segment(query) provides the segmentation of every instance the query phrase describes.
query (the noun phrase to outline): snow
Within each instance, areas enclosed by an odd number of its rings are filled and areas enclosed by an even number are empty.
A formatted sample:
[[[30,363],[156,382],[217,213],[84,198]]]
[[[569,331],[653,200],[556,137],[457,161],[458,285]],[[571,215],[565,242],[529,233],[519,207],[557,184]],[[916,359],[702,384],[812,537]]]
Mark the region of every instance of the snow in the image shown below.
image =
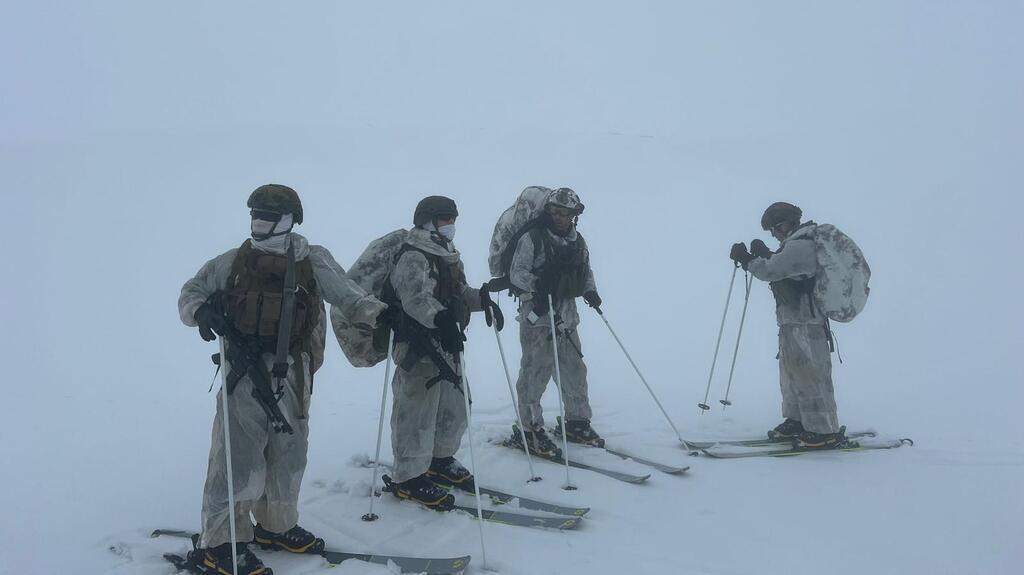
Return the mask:
[[[729,277],[728,245],[760,236],[760,211],[774,200],[791,201],[817,222],[835,224],[859,243],[872,267],[872,295],[862,316],[837,330],[845,363],[834,367],[840,418],[850,429],[875,428],[885,437],[912,437],[917,445],[889,451],[817,454],[785,459],[714,460],[687,456],[601,321],[586,309],[580,331],[590,371],[595,427],[613,442],[692,469],[680,477],[656,473],[639,487],[573,469],[574,492],[563,491],[564,468],[537,461],[543,481],[528,485],[525,459],[488,441],[509,432],[513,414],[493,335],[475,319],[466,362],[474,391],[475,468],[482,484],[593,509],[574,532],[553,532],[486,524],[487,567],[504,575],[637,573],[706,574],[1011,574],[1024,566],[1024,440],[1018,422],[1024,400],[1019,256],[1024,137],[1021,10],[1019,2],[730,3],[722,5],[640,2],[341,4],[66,2],[25,2],[4,10],[0,71],[6,80],[0,119],[0,165],[9,244],[2,293],[1,359],[7,368],[0,448],[0,573],[168,574],[161,552],[185,550],[184,540],[147,538],[151,528],[196,528],[216,395],[208,392],[214,347],[180,324],[175,306],[179,288],[207,259],[241,243],[249,231],[244,199],[255,186],[275,180],[298,189],[307,211],[301,232],[349,265],[371,239],[409,223],[416,200],[435,192],[454,196],[461,210],[457,239],[473,283],[486,279],[487,246],[495,219],[526,185],[572,186],[588,206],[579,227],[591,246],[605,313],[686,439],[757,436],[780,420],[773,304],[766,286],[755,283],[727,412],[719,409],[740,310],[734,295],[708,414],[698,415]],[[386,498],[378,501],[379,522],[364,523],[371,471],[357,462],[373,455],[383,368],[353,369],[332,342],[313,395],[309,462],[301,498],[301,522],[338,549],[426,556],[473,555],[472,572],[482,573],[477,525],[466,516],[437,514]],[[327,573],[322,559],[266,555],[277,573]],[[520,358],[514,323],[501,335],[512,367]],[[347,562],[330,573],[388,573],[386,567]],[[552,424],[558,403],[550,390],[544,403]]]

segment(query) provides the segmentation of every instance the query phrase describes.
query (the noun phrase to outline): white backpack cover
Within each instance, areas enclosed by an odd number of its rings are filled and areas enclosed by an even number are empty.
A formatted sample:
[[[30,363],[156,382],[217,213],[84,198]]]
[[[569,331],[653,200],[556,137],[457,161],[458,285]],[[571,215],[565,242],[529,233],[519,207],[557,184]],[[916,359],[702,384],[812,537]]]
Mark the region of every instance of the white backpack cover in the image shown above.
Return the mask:
[[[552,193],[552,189],[540,186],[530,186],[523,190],[514,204],[502,213],[495,226],[490,245],[488,262],[492,277],[503,277],[507,274],[507,270],[503,269],[506,250],[512,240],[521,237],[520,231],[529,223],[541,215],[549,197]]]
[[[394,267],[394,259],[409,235],[409,230],[399,229],[372,241],[348,271],[347,276],[367,292],[381,300],[385,282]],[[378,328],[371,330],[354,325],[341,313],[339,308],[332,306],[330,315],[332,328],[345,355],[354,367],[371,367],[386,359],[390,327],[383,321],[378,322]]]
[[[817,269],[813,295],[815,302],[820,310],[831,320],[844,323],[852,320],[864,309],[870,290],[868,284],[871,273],[868,265],[861,250],[851,238],[832,225],[824,224],[817,226],[814,233],[816,249]]]

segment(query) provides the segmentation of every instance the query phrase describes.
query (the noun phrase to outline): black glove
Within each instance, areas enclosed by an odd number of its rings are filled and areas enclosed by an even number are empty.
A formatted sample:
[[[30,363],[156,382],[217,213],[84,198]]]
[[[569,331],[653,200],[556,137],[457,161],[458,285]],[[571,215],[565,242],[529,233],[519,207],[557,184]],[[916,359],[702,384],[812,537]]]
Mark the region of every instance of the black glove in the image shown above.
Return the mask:
[[[591,290],[583,294],[583,298],[586,303],[591,307],[599,310],[602,303],[602,300],[596,290]]]
[[[487,282],[485,282],[481,288],[481,291],[494,292],[499,292],[511,288],[510,278],[506,277],[494,278]]]
[[[496,327],[499,332],[503,329],[504,321],[503,315],[499,306],[490,297],[488,290],[488,282],[485,282],[479,291],[481,306],[485,315],[486,326],[491,327],[494,322],[496,322]]]
[[[750,252],[754,257],[768,259],[774,254],[761,239],[756,239],[751,241],[750,248]]]
[[[550,311],[550,303],[547,294],[539,293],[534,293],[532,300],[532,312],[539,317],[540,317],[546,314]]]
[[[439,331],[439,338],[442,349],[452,354],[464,351],[464,343],[466,339],[458,324],[454,314],[451,309],[446,309],[436,314],[434,321]]]
[[[215,310],[211,304],[204,303],[194,312],[194,318],[198,324],[200,334],[204,341],[212,341],[216,339],[216,335],[223,335],[224,328],[226,324],[225,318]]]
[[[749,253],[744,243],[740,242],[733,245],[730,252],[730,258],[745,270],[746,270],[748,263],[755,257]]]

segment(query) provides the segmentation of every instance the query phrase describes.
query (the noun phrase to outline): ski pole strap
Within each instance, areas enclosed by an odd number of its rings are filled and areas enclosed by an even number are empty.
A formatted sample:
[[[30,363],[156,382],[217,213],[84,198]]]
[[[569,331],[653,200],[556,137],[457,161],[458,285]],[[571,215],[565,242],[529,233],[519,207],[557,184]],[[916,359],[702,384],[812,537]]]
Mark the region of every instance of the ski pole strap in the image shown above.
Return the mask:
[[[826,318],[824,326],[829,347],[830,353],[836,353],[841,365],[843,362],[839,348],[838,339],[831,327],[830,321]]]

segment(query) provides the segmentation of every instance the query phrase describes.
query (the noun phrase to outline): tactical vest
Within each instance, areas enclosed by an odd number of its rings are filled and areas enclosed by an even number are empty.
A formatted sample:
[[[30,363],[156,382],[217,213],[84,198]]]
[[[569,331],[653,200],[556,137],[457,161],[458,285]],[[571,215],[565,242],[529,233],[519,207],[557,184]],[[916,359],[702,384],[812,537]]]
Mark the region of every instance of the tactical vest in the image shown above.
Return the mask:
[[[812,317],[816,315],[813,294],[816,281],[816,276],[810,276],[802,279],[786,279],[769,283],[776,301],[777,306],[788,305],[792,306],[799,305],[802,299],[806,298],[810,307],[810,312]],[[813,222],[805,222],[798,230],[809,225],[813,225]],[[808,239],[800,238],[793,241],[812,241]]]
[[[812,316],[814,314],[813,293],[815,282],[815,276],[802,279],[786,279],[770,283],[770,286],[776,300],[777,306],[788,305],[796,305],[800,303],[802,298],[808,298],[811,308]]]
[[[394,343],[407,343],[409,348],[399,367],[407,371],[411,370],[417,362],[424,357],[429,358],[438,369],[438,375],[425,383],[428,389],[442,380],[449,380],[458,387],[460,381],[445,358],[438,351],[439,329],[426,327],[405,311],[389,276],[385,280],[381,299],[388,305],[387,315],[390,328],[394,330]],[[466,285],[466,280],[463,270],[456,264],[446,264],[441,257],[416,247],[406,244],[399,250],[394,259],[395,265],[406,252],[416,251],[424,255],[430,267],[428,276],[437,283],[432,296],[448,308],[461,315],[460,321],[464,327],[468,323],[470,314],[461,297]],[[382,339],[375,330],[374,337],[374,345],[379,350],[386,349],[386,340],[387,332],[385,327]],[[385,344],[383,348],[377,347],[379,343]]]
[[[278,326],[280,322],[287,256],[261,252],[253,249],[251,240],[246,240],[239,249],[233,263],[225,292],[226,314],[242,334],[259,337],[264,345],[264,351],[272,353],[276,351]],[[318,323],[322,301],[309,258],[295,262],[296,282],[295,312],[291,330],[289,352],[294,353],[303,351],[310,352],[312,348],[312,334]]]
[[[535,228],[529,232],[535,248],[535,258],[540,249],[544,250],[545,262],[537,271],[538,278],[536,288],[538,292],[552,295],[555,300],[573,299],[582,296],[585,290],[589,258],[587,247],[582,235],[577,232],[577,239],[564,245],[556,245],[545,228]]]
[[[440,256],[405,243],[394,257],[394,261],[396,265],[402,256],[409,251],[415,251],[421,253],[426,259],[430,267],[428,276],[437,283],[432,296],[447,307],[453,303],[461,305],[460,298],[467,284],[464,272],[458,264],[446,264]],[[393,307],[401,308],[401,303],[396,294],[390,277],[385,280],[382,297],[384,302]],[[469,322],[469,311],[463,307],[463,325]],[[409,318],[412,322],[416,320]]]

